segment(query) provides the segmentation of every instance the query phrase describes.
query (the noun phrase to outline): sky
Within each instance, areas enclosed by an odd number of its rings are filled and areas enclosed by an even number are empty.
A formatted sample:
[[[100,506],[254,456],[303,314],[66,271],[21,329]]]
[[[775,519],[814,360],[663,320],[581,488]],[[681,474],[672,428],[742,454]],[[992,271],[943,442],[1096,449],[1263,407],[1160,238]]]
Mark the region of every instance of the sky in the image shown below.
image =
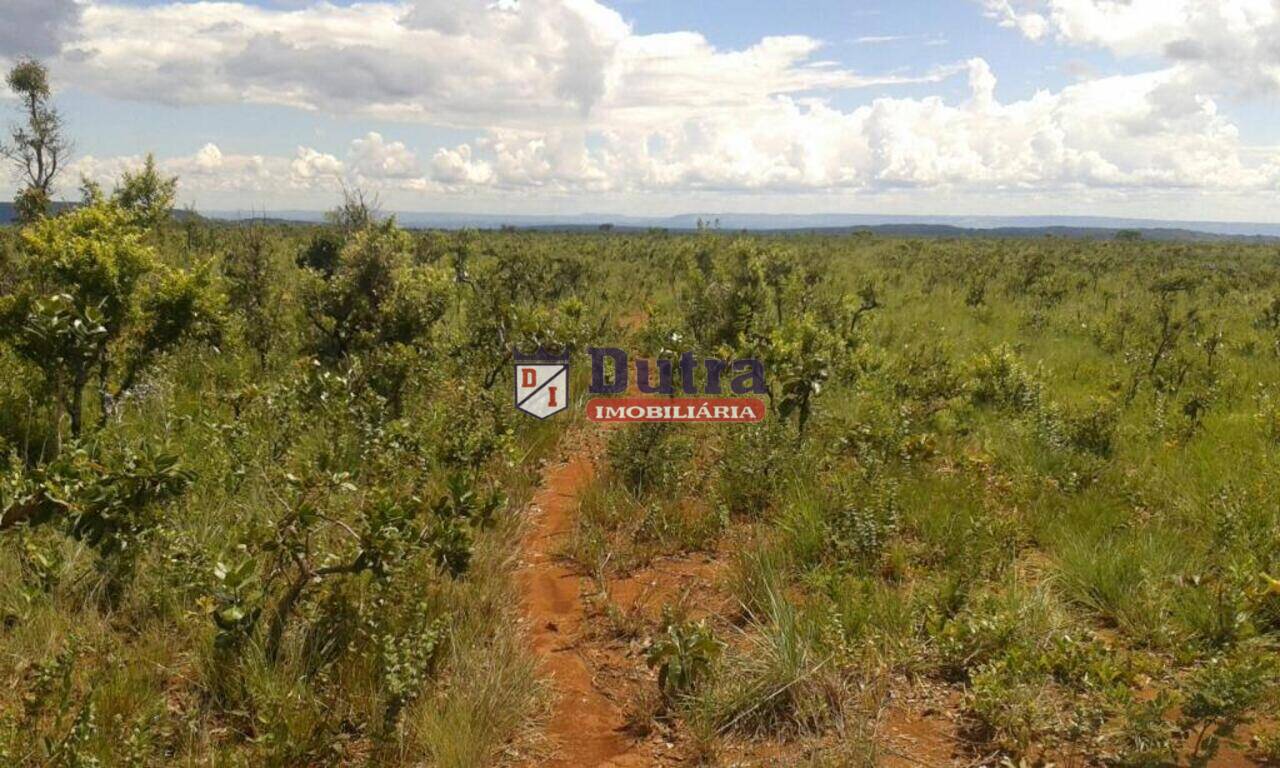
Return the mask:
[[[30,55],[48,63],[76,153],[59,193],[74,199],[81,175],[109,185],[150,152],[180,183],[181,201],[207,211],[320,210],[333,206],[345,186],[376,193],[387,210],[504,213],[606,213],[648,215],[707,212],[1007,215],[1105,215],[1177,220],[1280,222],[1280,0],[791,0],[780,2],[717,0],[239,0],[231,3],[158,0],[0,0],[0,67]],[[16,120],[16,101],[0,95],[0,113]],[[3,178],[0,194],[11,195],[15,181]]]

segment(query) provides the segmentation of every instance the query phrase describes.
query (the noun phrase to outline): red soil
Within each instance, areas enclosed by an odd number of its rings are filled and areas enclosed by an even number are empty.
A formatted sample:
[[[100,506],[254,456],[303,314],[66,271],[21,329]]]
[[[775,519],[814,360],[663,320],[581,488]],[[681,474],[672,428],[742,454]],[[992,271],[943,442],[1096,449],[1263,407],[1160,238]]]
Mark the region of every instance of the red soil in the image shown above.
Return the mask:
[[[594,673],[580,650],[586,615],[579,576],[556,560],[555,553],[564,537],[569,534],[581,491],[589,485],[595,472],[588,452],[578,449],[565,463],[548,468],[542,489],[534,498],[535,519],[524,543],[524,563],[516,574],[533,648],[540,658],[543,672],[551,679],[556,695],[548,731],[557,751],[540,765],[585,768],[589,766],[635,766],[649,764],[640,755],[631,753],[632,746],[624,731],[624,713],[597,687]]]

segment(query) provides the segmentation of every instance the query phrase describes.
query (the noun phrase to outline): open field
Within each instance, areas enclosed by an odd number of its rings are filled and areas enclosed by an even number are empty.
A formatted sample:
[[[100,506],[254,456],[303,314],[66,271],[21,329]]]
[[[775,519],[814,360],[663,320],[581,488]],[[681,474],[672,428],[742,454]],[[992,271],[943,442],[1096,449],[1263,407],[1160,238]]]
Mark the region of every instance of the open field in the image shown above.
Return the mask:
[[[1280,760],[1280,251],[1273,245],[848,237],[404,231],[352,200],[324,226],[229,225],[169,218],[111,198],[0,235],[0,764],[20,766],[613,764],[826,765],[1256,765]],[[635,357],[759,358],[766,365],[770,414],[762,425],[593,425],[581,418],[590,345],[624,347]],[[511,407],[512,347],[573,350],[575,406],[544,422]]]

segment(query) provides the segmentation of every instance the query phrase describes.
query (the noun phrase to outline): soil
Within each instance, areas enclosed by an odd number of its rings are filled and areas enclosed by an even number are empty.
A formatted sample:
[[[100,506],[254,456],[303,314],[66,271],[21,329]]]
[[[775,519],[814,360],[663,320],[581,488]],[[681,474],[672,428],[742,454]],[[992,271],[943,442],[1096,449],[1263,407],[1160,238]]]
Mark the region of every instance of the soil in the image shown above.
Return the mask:
[[[551,680],[556,696],[548,728],[555,752],[541,765],[578,767],[646,765],[645,761],[632,754],[622,710],[597,687],[595,676],[582,651],[581,644],[586,611],[582,597],[580,577],[555,558],[562,539],[570,533],[580,491],[588,487],[595,473],[590,456],[582,449],[571,452],[566,462],[548,467],[542,488],[533,499],[534,519],[524,542],[524,562],[516,574],[532,646],[539,658],[543,673]]]
[[[533,499],[521,563],[516,574],[529,640],[555,693],[546,727],[551,750],[528,765],[586,768],[597,766],[630,767],[697,763],[685,734],[677,724],[657,717],[656,679],[645,663],[645,639],[656,629],[664,606],[681,604],[690,617],[708,616],[715,624],[729,626],[735,611],[721,584],[728,551],[660,558],[626,574],[584,574],[558,555],[572,531],[581,496],[591,486],[597,472],[594,458],[601,455],[603,430],[589,425],[570,435],[561,462],[546,466],[541,489]],[[960,691],[952,687],[902,684],[893,686],[874,725],[880,765],[896,768],[996,765],[997,757],[976,753],[959,732]],[[718,764],[738,766],[780,766],[797,764],[808,750],[826,739],[807,744],[725,737],[717,748]],[[1238,750],[1226,747],[1211,764],[1223,768],[1257,765]]]

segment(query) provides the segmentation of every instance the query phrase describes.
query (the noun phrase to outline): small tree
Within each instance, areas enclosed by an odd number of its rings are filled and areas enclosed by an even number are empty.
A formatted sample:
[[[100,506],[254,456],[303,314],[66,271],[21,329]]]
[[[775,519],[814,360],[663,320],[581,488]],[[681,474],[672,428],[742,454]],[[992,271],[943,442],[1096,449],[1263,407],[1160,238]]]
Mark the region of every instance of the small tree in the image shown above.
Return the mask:
[[[18,265],[25,278],[3,302],[4,329],[18,353],[41,369],[52,393],[70,419],[73,436],[81,434],[84,390],[91,376],[107,367],[108,347],[126,325],[141,278],[154,268],[154,257],[118,209],[108,205],[84,207],[64,217],[42,220],[23,230]]]
[[[413,265],[411,238],[390,220],[356,232],[336,255],[331,274],[314,270],[303,290],[304,305],[315,334],[314,350],[321,358],[332,361],[392,344],[414,345],[444,313],[446,296],[445,279],[435,270]]]
[[[326,221],[346,233],[351,233],[369,228],[381,220],[381,204],[377,194],[370,195],[358,188],[352,189],[343,187],[343,202],[335,209],[325,214]]]
[[[69,418],[73,437],[82,433],[84,392],[91,378],[97,377],[104,419],[111,400],[131,387],[140,373],[161,353],[194,333],[212,338],[219,331],[220,303],[210,289],[208,270],[184,271],[171,268],[159,262],[128,214],[112,202],[82,207],[61,217],[44,219],[24,229],[17,267],[22,276],[11,294],[0,300],[0,333],[10,338],[16,352],[42,371],[52,393]]]
[[[253,223],[238,233],[223,260],[223,273],[228,289],[228,297],[231,308],[243,318],[245,340],[254,351],[261,367],[265,367],[273,343],[279,336],[281,317],[280,277],[275,263],[271,237],[265,226]]]
[[[158,231],[170,218],[176,197],[178,177],[163,177],[159,172],[153,155],[148,153],[142,169],[135,172],[125,172],[113,196],[116,203],[127,212],[136,224],[151,231]]]
[[[338,267],[341,252],[349,239],[357,233],[369,229],[381,220],[378,198],[374,195],[367,195],[359,189],[343,188],[343,201],[339,206],[325,214],[326,227],[313,236],[308,246],[300,252],[296,260],[298,266],[318,272],[326,279],[330,278]]]
[[[105,198],[101,184],[84,173],[81,177],[79,190],[81,195],[81,204],[87,206],[101,203]]]
[[[211,265],[206,262],[192,269],[185,270],[159,265],[148,278],[138,296],[131,323],[121,345],[118,382],[113,390],[108,390],[108,371],[104,371],[101,380],[104,402],[103,417],[107,416],[105,406],[108,399],[118,397],[134,388],[139,376],[154,363],[157,358],[188,338],[212,344],[220,343],[225,298],[214,290]]]
[[[785,420],[796,414],[798,433],[804,435],[813,410],[813,402],[821,393],[829,377],[838,345],[834,336],[807,315],[782,326],[772,334],[766,347],[766,359],[774,380],[772,394],[780,416]]]
[[[19,221],[30,222],[47,214],[55,184],[70,150],[70,144],[64,135],[61,115],[52,105],[47,69],[35,59],[21,59],[9,72],[6,79],[8,86],[19,98],[24,120],[11,128],[10,143],[0,143],[0,154],[10,161],[23,186],[15,201]]]
[[[331,272],[310,269],[302,288],[302,301],[311,329],[311,347],[316,356],[329,365],[345,365],[360,357],[373,389],[388,400],[393,413],[399,413],[403,393],[431,329],[444,314],[448,305],[448,282],[442,270],[414,264],[412,239],[391,220],[356,231],[334,255]]]
[[[17,338],[15,348],[19,354],[42,367],[47,385],[57,402],[70,417],[72,434],[77,437],[81,433],[84,391],[91,376],[100,363],[108,341],[109,332],[104,322],[104,302],[93,305],[78,305],[72,294],[56,294],[48,297],[34,299],[25,313],[15,313]]]

